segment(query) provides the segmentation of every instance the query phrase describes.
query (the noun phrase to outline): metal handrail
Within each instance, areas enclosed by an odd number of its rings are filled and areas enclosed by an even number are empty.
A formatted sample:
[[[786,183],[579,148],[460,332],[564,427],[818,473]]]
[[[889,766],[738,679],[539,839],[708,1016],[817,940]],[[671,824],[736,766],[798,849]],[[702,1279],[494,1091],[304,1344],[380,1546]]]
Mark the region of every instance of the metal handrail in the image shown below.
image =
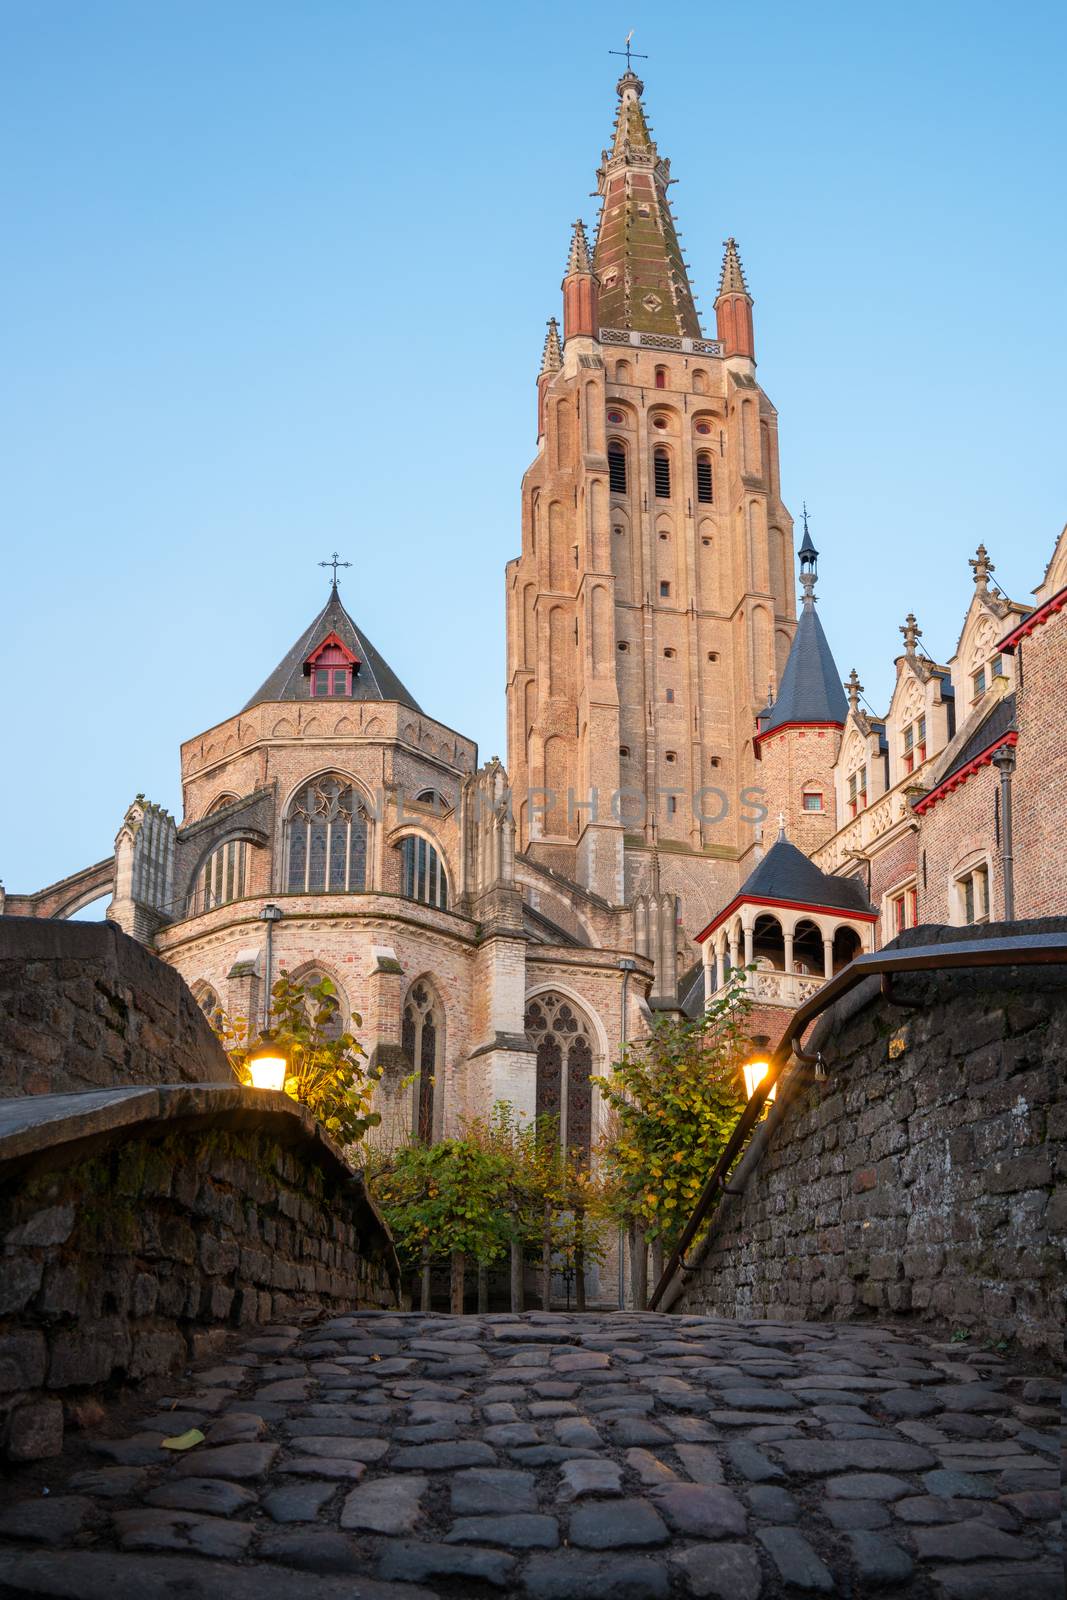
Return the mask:
[[[768,1063],[768,1070],[749,1100],[712,1172],[648,1302],[648,1309],[654,1311],[681,1265],[684,1271],[684,1254],[719,1195],[726,1190],[726,1179],[745,1141],[759,1120],[768,1095],[791,1057],[806,1065],[816,1059],[805,1053],[799,1041],[811,1022],[846,993],[870,976],[881,975],[886,996],[890,979],[897,973],[981,967],[1047,965],[1067,962],[1067,934],[1047,933],[994,939],[963,941],[876,952],[857,957],[796,1010]]]

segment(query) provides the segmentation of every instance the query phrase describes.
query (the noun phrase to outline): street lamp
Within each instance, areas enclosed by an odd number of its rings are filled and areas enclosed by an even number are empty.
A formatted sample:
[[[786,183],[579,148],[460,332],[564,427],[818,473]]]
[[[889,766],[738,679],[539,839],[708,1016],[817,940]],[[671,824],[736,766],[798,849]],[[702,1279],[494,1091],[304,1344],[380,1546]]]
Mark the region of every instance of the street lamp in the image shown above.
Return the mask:
[[[245,1061],[253,1088],[264,1090],[283,1091],[288,1067],[287,1059],[276,1041],[264,1035]]]
[[[752,1039],[753,1052],[750,1058],[743,1063],[742,1070],[747,1098],[751,1099],[770,1069],[770,1065],[767,1054],[767,1047],[770,1041],[767,1035],[754,1035]],[[766,1100],[769,1104],[775,1099],[777,1088],[776,1082],[767,1093]]]
[[[271,1011],[273,951],[273,931],[275,923],[281,920],[283,916],[281,908],[272,903],[266,903],[259,912],[259,919],[265,923],[266,936],[264,993],[262,1011],[262,1026],[265,1033],[269,1028]]]

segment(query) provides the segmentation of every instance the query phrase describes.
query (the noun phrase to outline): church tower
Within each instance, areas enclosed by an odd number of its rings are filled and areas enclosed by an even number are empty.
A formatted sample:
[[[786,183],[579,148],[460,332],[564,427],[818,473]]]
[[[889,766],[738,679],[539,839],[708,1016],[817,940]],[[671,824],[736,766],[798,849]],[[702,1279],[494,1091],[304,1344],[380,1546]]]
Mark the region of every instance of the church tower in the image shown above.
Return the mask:
[[[601,217],[592,249],[581,221],[574,225],[563,281],[563,339],[551,322],[538,379],[538,448],[522,487],[522,554],[508,566],[508,733],[519,850],[616,906],[652,890],[680,896],[682,927],[691,935],[703,925],[710,907],[737,888],[741,857],[753,841],[754,806],[741,793],[758,780],[752,742],[757,714],[787,657],[795,625],[791,519],[780,498],[776,413],[755,378],[752,304],[734,240],[727,243],[716,307],[718,338],[704,337],[668,196],[670,164],[658,151],[642,105],[643,83],[629,68],[620,79],[613,139],[598,171]]]

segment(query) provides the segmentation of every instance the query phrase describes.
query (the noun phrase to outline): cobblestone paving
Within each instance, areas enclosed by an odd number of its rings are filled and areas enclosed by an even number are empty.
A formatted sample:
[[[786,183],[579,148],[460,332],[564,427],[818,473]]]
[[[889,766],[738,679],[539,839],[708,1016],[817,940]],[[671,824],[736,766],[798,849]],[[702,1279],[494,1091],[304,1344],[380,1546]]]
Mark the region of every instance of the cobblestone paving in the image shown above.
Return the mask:
[[[455,1317],[369,1313],[249,1334],[212,1369],[195,1372],[128,1437],[90,1436],[96,1462],[49,1462],[49,1495],[17,1469],[9,1477],[0,1511],[0,1594],[64,1595],[79,1599],[388,1600],[511,1594],[537,1600],[659,1600],[670,1595],[750,1600],[807,1593],[862,1597],[886,1594],[959,1600],[1061,1600],[1059,1389],[1050,1380],[1022,1376],[995,1355],[884,1328],[612,1314]],[[179,1456],[160,1448],[162,1437],[200,1425],[206,1442]]]

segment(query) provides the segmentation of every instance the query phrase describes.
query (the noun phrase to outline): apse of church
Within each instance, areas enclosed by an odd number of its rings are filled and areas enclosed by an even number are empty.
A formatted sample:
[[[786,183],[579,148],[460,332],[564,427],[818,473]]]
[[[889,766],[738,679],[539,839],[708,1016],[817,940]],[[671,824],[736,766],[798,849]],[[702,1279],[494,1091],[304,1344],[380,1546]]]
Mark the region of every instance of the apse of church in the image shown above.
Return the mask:
[[[509,767],[516,801],[517,848],[612,904],[629,904],[638,892],[661,888],[680,895],[685,932],[695,933],[707,905],[736,886],[739,860],[753,845],[758,806],[751,731],[788,654],[795,625],[791,518],[780,498],[776,412],[755,379],[751,300],[734,240],[726,245],[716,306],[718,338],[703,337],[668,198],[669,162],[659,155],[644,114],[641,81],[630,70],[620,79],[614,138],[597,174],[602,213],[592,248],[582,222],[575,223],[563,283],[563,338],[550,322],[537,385],[538,453],[522,485],[522,547],[507,571]]]

